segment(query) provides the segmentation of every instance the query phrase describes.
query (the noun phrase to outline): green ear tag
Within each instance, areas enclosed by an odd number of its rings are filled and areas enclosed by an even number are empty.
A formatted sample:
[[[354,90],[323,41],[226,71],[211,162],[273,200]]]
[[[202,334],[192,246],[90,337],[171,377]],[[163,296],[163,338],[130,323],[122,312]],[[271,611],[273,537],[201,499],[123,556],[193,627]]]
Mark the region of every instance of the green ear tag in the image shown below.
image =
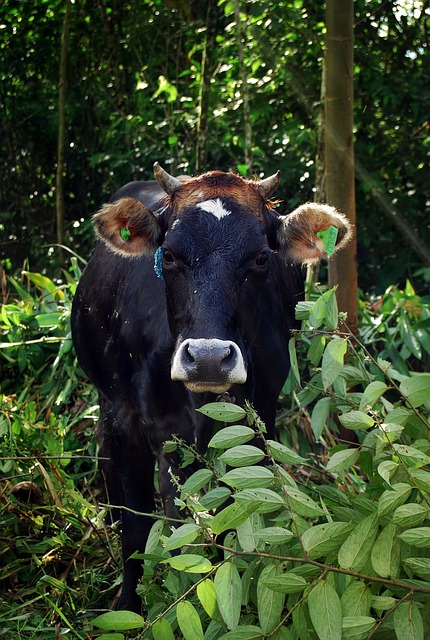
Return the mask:
[[[128,241],[131,235],[131,232],[126,228],[121,228],[120,231],[120,235],[123,241],[126,242]]]
[[[319,232],[318,231],[316,235],[322,239],[324,246],[324,250],[326,254],[330,256],[333,254],[338,234],[338,228],[334,226],[331,226],[327,229]]]

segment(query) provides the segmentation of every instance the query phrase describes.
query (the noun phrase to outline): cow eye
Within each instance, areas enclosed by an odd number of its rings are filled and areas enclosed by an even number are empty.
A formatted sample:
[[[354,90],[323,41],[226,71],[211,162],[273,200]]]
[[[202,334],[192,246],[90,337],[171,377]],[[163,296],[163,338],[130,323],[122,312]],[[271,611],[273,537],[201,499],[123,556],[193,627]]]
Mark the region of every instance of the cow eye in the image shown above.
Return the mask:
[[[268,262],[268,256],[267,252],[262,252],[256,257],[255,261],[255,265],[260,268],[263,268],[267,266]]]
[[[171,265],[175,262],[175,258],[173,254],[170,250],[166,249],[164,249],[163,252],[163,263],[166,265]]]

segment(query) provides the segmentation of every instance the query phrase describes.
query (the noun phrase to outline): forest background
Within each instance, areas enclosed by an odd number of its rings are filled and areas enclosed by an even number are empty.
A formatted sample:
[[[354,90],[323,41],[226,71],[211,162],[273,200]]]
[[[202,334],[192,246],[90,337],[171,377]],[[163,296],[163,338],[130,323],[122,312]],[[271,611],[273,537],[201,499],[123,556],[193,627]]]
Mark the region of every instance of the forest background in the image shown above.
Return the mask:
[[[51,272],[59,263],[56,229],[57,208],[61,205],[60,241],[87,259],[93,243],[90,217],[120,185],[133,179],[152,179],[152,164],[157,160],[175,175],[215,168],[234,169],[245,175],[269,175],[281,169],[282,183],[277,195],[284,211],[325,192],[318,182],[325,24],[324,2],[297,0],[286,2],[254,2],[153,0],[78,2],[47,0],[20,2],[11,0],[0,7],[0,119],[0,255],[3,266],[12,274],[28,259],[31,270]],[[355,0],[355,137],[359,286],[365,291],[383,292],[389,285],[411,277],[417,289],[423,291],[429,276],[419,268],[430,263],[429,188],[430,122],[429,1]],[[55,186],[60,178],[63,194]]]

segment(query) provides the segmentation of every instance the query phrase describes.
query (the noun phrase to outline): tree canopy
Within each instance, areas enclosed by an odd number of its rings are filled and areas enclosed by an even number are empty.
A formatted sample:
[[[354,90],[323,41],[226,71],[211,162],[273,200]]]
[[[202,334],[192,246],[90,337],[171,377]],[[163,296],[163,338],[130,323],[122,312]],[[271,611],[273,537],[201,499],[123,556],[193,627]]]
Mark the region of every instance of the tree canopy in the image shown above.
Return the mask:
[[[55,242],[56,170],[60,120],[59,93],[61,47],[67,5],[70,9],[67,39],[63,183],[65,209],[66,245],[86,257],[92,244],[89,217],[124,182],[152,177],[152,163],[157,160],[177,175],[213,168],[234,169],[246,175],[268,175],[280,169],[283,177],[278,197],[284,201],[280,209],[287,211],[300,202],[314,198],[321,106],[321,85],[325,31],[324,3],[298,0],[276,3],[270,0],[183,2],[179,0],[142,0],[63,3],[58,0],[11,1],[0,6],[1,115],[0,128],[0,247],[2,264],[13,272],[30,256],[32,269],[55,267],[59,252],[46,246]],[[430,143],[428,108],[430,85],[429,44],[430,2],[355,0],[355,149],[356,155],[359,285],[366,290],[382,290],[390,283],[409,277],[422,267],[430,243],[428,178]],[[422,270],[416,285],[424,288],[426,272]]]

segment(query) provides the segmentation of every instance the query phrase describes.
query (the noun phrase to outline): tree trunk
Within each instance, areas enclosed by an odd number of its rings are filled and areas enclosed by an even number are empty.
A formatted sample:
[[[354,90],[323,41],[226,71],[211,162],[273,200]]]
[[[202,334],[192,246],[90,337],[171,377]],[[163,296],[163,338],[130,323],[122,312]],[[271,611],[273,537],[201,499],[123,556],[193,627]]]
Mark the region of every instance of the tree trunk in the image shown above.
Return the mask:
[[[217,17],[217,4],[216,0],[208,0],[206,19],[206,36],[204,49],[202,57],[201,75],[198,106],[197,137],[196,162],[196,171],[198,172],[207,169],[207,137],[209,116],[210,96],[210,88],[212,73],[211,64],[212,56],[215,44]]]
[[[355,197],[354,174],[353,133],[353,0],[327,0],[326,9],[326,30],[325,77],[325,137],[326,193],[327,202],[345,214],[355,226]],[[355,334],[358,329],[358,300],[356,240],[355,234],[351,243],[329,262],[329,286],[338,285],[337,297],[340,310],[348,313],[347,324]]]
[[[65,213],[64,180],[65,146],[66,128],[66,103],[67,81],[67,55],[71,8],[71,0],[66,0],[66,7],[61,38],[61,47],[59,73],[58,115],[58,140],[57,157],[56,180],[56,228],[57,244],[64,245]],[[64,258],[63,252],[60,246],[60,263],[63,262]]]
[[[248,76],[244,58],[244,45],[245,35],[243,32],[240,11],[241,0],[235,0],[234,2],[236,29],[238,50],[239,66],[239,71],[241,82],[241,90],[243,102],[244,126],[244,162],[248,169],[249,174],[252,170],[253,159],[252,148],[252,128],[250,110],[250,102],[248,84]]]

